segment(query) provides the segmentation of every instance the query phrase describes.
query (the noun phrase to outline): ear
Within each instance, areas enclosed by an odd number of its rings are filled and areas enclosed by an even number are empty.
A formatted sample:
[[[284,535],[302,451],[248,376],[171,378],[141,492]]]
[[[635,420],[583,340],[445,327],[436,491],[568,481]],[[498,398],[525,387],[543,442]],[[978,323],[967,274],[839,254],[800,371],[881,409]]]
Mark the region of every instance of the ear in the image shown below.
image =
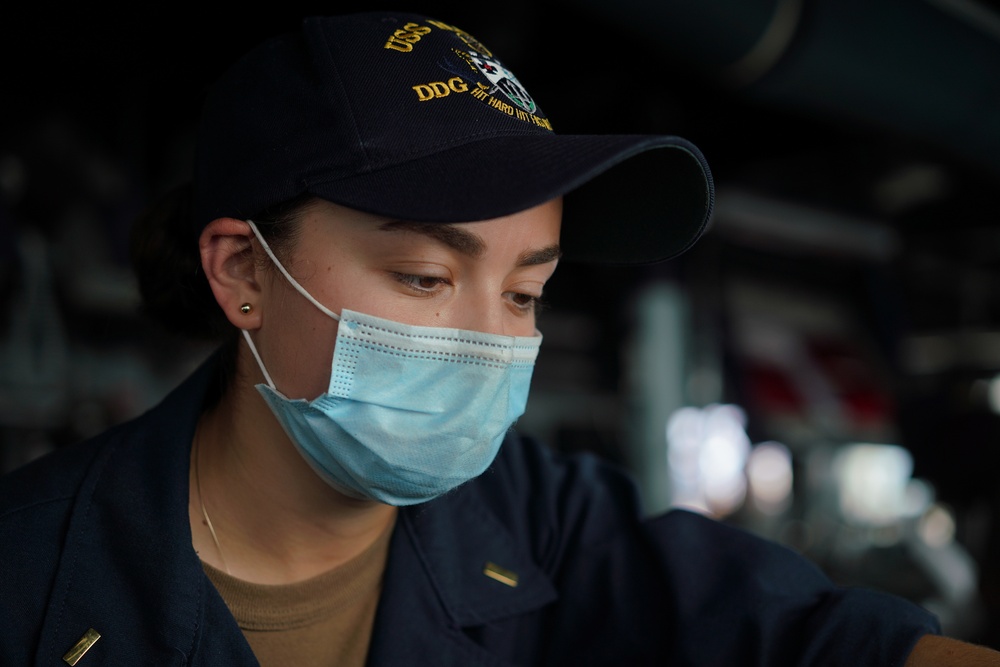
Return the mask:
[[[230,218],[218,218],[209,223],[200,235],[199,244],[202,266],[215,297],[229,321],[239,329],[258,329],[261,324],[261,286],[252,248],[253,232],[247,222]],[[252,307],[248,314],[240,311],[245,303]]]

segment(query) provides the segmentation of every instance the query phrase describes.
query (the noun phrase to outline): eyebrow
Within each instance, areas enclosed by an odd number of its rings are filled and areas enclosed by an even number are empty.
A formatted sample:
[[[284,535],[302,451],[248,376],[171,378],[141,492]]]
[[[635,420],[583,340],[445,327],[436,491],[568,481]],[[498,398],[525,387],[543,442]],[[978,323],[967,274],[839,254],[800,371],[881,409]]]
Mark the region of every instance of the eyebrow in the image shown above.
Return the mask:
[[[382,231],[407,231],[417,233],[434,239],[459,252],[475,259],[481,258],[486,252],[486,244],[480,236],[453,224],[409,221],[390,221],[379,226]],[[543,248],[526,251],[518,256],[516,266],[530,266],[548,263],[561,258],[561,249],[557,243]]]
[[[486,244],[478,235],[450,224],[417,222],[411,221],[392,221],[380,225],[381,230],[390,232],[401,231],[415,232],[434,239],[461,253],[476,259],[482,257],[486,250]]]
[[[527,251],[519,256],[516,265],[519,266],[530,266],[544,264],[557,260],[561,257],[562,253],[560,246],[558,244],[555,244],[536,250]]]

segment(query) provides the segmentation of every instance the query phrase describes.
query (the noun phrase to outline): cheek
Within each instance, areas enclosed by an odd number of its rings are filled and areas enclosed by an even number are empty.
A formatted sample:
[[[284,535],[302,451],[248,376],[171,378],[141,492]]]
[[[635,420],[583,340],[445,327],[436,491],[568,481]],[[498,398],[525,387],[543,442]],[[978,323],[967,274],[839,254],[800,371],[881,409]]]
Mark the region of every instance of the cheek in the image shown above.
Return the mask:
[[[266,352],[262,350],[269,371],[279,390],[288,397],[312,399],[325,391],[328,387],[337,327],[337,323],[299,295],[294,293],[273,307],[271,316],[261,330],[262,338],[266,332]]]

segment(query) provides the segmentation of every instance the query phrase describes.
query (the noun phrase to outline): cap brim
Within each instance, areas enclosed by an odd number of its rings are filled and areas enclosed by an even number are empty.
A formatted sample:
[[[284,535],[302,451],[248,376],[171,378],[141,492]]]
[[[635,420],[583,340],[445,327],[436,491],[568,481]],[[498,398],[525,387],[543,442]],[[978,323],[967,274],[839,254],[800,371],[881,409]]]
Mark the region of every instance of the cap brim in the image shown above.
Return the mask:
[[[408,160],[394,166],[334,180],[316,180],[306,183],[306,191],[335,203],[389,218],[434,222],[468,222],[506,216],[567,194],[561,244],[568,260],[621,264],[641,264],[665,260],[686,251],[705,230],[714,204],[714,185],[706,160],[696,147],[680,137],[621,135],[548,135],[490,137]]]

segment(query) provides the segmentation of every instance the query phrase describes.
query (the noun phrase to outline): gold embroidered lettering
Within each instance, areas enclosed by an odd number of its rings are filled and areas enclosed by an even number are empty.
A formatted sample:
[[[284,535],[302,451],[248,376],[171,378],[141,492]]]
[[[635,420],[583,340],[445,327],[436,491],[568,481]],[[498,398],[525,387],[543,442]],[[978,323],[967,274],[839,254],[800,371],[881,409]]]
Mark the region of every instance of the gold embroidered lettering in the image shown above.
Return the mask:
[[[425,27],[415,23],[410,22],[404,25],[404,30],[409,31],[419,36],[423,36],[431,32],[431,28]]]
[[[435,95],[433,90],[430,86],[426,85],[417,85],[413,86],[413,90],[417,92],[419,101],[423,102],[434,98]]]
[[[511,105],[504,102],[496,98],[491,96],[488,103],[495,108],[509,115],[514,115],[514,109]]]
[[[384,48],[391,49],[406,53],[412,51],[413,47],[412,44],[401,41],[394,37],[390,37]]]
[[[393,37],[399,40],[413,44],[421,40],[421,36],[415,33],[404,30],[397,30],[393,33]]]
[[[420,84],[412,87],[418,96],[418,101],[427,101],[434,98],[442,98],[447,96],[453,92],[458,93],[462,93],[468,91],[468,85],[459,77],[453,77],[446,82],[441,81],[424,84]]]
[[[448,86],[443,82],[433,82],[428,84],[432,89],[436,97],[441,98],[445,97],[450,94],[450,90]]]
[[[469,91],[472,96],[494,108],[516,118],[521,121],[526,122],[531,122],[538,126],[552,131],[552,126],[549,120],[524,111],[511,105],[498,98],[493,96],[489,93],[490,88],[482,83],[477,82],[475,87],[471,88]],[[458,76],[449,81],[449,85],[458,78]]]
[[[457,29],[447,24],[439,21],[433,20],[428,20],[427,22],[434,26],[439,28],[443,30],[450,31],[454,32]]]
[[[460,39],[471,49],[476,52],[488,57],[492,57],[492,52],[483,44],[474,38],[473,36],[461,29],[439,21],[431,20],[427,22],[442,30],[453,32]]]
[[[395,30],[393,34],[385,44],[385,48],[396,50],[402,52],[410,52],[413,48],[413,44],[420,41],[421,37],[431,32],[431,28],[410,22],[405,24],[402,29]]]

